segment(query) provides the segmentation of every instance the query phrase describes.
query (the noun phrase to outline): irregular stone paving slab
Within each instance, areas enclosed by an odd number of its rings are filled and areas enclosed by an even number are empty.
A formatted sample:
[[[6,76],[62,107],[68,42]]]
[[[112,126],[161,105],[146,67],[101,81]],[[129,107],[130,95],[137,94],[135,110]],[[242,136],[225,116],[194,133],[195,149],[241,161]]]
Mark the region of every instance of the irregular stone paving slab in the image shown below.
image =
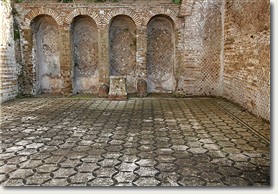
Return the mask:
[[[145,186],[270,186],[270,125],[230,102],[222,99],[210,98],[131,98],[126,101],[112,101],[104,99],[44,98],[15,99],[13,101],[2,103],[1,121],[0,180],[0,184],[4,186]]]

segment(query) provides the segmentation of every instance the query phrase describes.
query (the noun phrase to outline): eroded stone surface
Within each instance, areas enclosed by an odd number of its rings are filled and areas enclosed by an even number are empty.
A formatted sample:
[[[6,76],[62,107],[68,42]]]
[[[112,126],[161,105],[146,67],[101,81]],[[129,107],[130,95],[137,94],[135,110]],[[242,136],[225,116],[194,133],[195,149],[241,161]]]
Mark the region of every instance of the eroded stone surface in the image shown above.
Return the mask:
[[[196,186],[258,186],[270,186],[270,162],[269,125],[246,112],[242,112],[240,108],[231,103],[220,99],[206,98],[181,98],[177,99],[165,98],[131,98],[126,101],[113,101],[102,99],[47,98],[34,98],[30,99],[21,99],[4,103],[2,107],[1,124],[0,183],[4,186],[19,186],[23,185],[38,186]],[[258,136],[255,130],[259,130],[262,134]],[[37,133],[40,129],[44,133]],[[221,125],[215,125],[221,121]]]

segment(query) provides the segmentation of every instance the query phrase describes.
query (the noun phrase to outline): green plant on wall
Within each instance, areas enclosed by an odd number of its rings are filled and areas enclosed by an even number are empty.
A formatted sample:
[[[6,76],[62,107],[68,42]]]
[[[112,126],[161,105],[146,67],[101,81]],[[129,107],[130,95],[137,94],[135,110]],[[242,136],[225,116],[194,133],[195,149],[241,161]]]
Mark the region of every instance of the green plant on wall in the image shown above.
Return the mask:
[[[20,33],[18,29],[14,29],[14,40],[16,40],[20,39]]]
[[[23,2],[23,0],[15,0],[15,3],[19,3]]]
[[[172,0],[173,3],[177,4],[181,4],[182,0]]]

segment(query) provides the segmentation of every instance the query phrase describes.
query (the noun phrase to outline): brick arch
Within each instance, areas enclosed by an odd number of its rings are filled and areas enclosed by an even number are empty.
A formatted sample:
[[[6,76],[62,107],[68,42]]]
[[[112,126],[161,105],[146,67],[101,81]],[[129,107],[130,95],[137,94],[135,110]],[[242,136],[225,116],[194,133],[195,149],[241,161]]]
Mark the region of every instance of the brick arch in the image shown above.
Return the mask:
[[[76,9],[75,9],[70,13],[66,16],[64,22],[69,25],[70,25],[73,20],[76,16],[83,15],[91,17],[95,22],[97,26],[100,26],[101,24],[101,20],[99,14],[97,12],[87,8],[78,8]]]
[[[172,10],[165,8],[156,8],[149,10],[146,14],[146,15],[143,19],[143,25],[146,26],[147,26],[147,25],[151,19],[152,18],[157,15],[164,15],[170,17],[171,19],[174,23],[174,28],[179,28],[181,27],[181,23],[179,19],[177,19],[178,14]]]
[[[136,28],[138,28],[141,24],[141,19],[139,15],[133,10],[126,8],[119,8],[117,9],[116,9],[106,14],[104,19],[105,23],[105,25],[109,25],[111,21],[111,19],[118,15],[124,15],[128,16],[132,19],[135,24]]]
[[[28,24],[30,26],[32,20],[38,16],[41,15],[48,15],[52,17],[56,22],[59,25],[63,25],[63,21],[61,17],[58,13],[58,12],[55,11],[49,8],[48,8],[40,7],[42,8],[38,8],[31,11],[26,15],[25,20]]]

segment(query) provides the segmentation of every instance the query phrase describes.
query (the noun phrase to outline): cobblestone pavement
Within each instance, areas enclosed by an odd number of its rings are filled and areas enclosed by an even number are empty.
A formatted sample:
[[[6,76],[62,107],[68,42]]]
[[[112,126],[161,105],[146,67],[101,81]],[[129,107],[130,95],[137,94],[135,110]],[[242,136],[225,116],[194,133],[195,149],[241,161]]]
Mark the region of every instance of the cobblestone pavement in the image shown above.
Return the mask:
[[[231,103],[221,99],[207,98],[147,98],[143,99],[133,98],[126,101],[111,101],[103,99],[46,98],[32,98],[28,99],[19,99],[2,104],[1,125],[0,182],[2,186],[33,186],[37,185],[44,186],[270,186],[270,126],[247,112]]]

